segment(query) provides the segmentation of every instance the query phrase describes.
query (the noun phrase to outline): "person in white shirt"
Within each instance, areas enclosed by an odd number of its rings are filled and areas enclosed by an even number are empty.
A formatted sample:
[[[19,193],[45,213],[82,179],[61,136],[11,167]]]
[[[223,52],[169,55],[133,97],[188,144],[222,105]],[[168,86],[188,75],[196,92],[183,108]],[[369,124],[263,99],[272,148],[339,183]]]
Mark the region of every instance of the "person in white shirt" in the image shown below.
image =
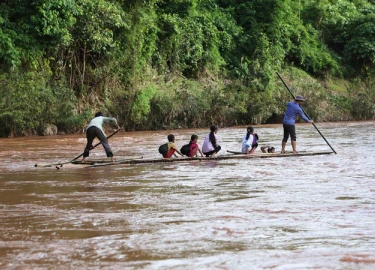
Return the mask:
[[[206,136],[204,141],[203,143],[202,150],[203,154],[207,157],[213,157],[221,150],[221,146],[219,144],[219,139],[216,133],[217,133],[218,128],[214,125],[211,125],[210,130],[211,132]]]
[[[247,132],[244,136],[242,140],[242,153],[246,154],[250,154],[254,152],[258,146],[258,142],[257,144],[258,139],[258,135],[256,134],[254,134],[254,128],[250,126],[247,128]]]
[[[98,138],[103,146],[107,156],[111,158],[111,161],[114,161],[113,155],[112,151],[108,142],[108,140],[103,130],[103,125],[106,123],[116,125],[117,129],[121,129],[119,127],[116,119],[111,117],[104,117],[102,113],[101,112],[97,112],[94,117],[90,122],[86,129],[86,134],[87,142],[86,146],[84,150],[82,162],[85,162],[87,157],[89,156],[89,151],[93,148],[92,144],[94,139]]]

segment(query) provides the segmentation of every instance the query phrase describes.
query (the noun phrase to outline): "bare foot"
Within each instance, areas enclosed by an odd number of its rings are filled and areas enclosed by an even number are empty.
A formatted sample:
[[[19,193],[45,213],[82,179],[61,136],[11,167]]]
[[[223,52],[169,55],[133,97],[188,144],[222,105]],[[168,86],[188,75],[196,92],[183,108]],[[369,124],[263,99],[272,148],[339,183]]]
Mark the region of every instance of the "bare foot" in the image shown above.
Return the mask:
[[[115,162],[116,160],[116,159],[112,157],[111,160],[111,162]]]
[[[86,162],[86,159],[84,157],[81,162],[84,163]]]
[[[287,152],[284,150],[281,151],[282,155],[283,154]]]

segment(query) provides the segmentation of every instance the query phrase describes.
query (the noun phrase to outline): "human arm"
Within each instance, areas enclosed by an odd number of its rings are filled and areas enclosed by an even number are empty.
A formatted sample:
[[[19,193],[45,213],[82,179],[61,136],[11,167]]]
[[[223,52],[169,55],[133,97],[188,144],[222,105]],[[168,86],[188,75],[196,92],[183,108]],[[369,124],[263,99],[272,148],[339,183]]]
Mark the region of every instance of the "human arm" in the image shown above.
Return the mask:
[[[103,122],[106,123],[111,124],[117,127],[117,129],[121,129],[120,126],[119,126],[117,121],[116,118],[110,117],[103,117]]]
[[[175,148],[175,153],[176,151],[179,155],[184,156],[179,150]],[[175,157],[179,157],[175,154],[174,152]]]
[[[263,153],[267,153],[266,149],[270,148],[268,147],[270,146],[263,146],[262,145],[261,150]]]
[[[300,114],[303,120],[308,123],[314,123],[314,121],[313,120],[308,118],[304,113],[305,112],[301,111],[301,114]]]
[[[308,118],[305,114],[301,106],[299,104],[298,108],[298,112],[297,112],[305,122],[310,123],[314,123],[314,121]]]
[[[203,157],[203,154],[200,148],[198,148],[198,152],[200,153],[201,157]]]
[[[175,153],[176,151],[179,155],[183,156],[183,154],[178,150],[176,145],[175,144],[174,142],[171,146],[171,148],[175,150]],[[174,152],[175,157],[179,157],[175,154]]]

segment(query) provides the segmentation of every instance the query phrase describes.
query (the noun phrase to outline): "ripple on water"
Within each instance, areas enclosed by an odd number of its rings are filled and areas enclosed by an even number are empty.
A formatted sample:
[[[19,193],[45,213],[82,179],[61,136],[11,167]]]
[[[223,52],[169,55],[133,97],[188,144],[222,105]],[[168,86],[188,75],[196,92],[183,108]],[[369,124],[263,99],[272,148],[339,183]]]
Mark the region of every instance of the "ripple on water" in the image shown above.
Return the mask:
[[[375,200],[373,184],[375,173],[374,122],[354,123],[319,123],[320,129],[337,151],[336,155],[282,158],[153,164],[102,167],[87,169],[65,166],[58,170],[51,168],[35,168],[33,164],[70,159],[80,153],[85,141],[84,137],[76,135],[51,138],[24,138],[6,141],[1,150],[0,197],[1,220],[0,235],[0,265],[2,269],[27,268],[96,269],[100,268],[121,269],[375,269],[375,231],[374,226]],[[120,156],[137,156],[141,153],[148,153],[151,158],[160,157],[156,150],[170,132],[175,133],[178,145],[182,145],[195,132],[202,141],[208,130],[188,130],[128,133],[110,138],[115,152]],[[328,147],[310,125],[297,125],[298,151],[329,151]],[[218,130],[222,140],[222,155],[228,150],[238,150],[246,126]],[[279,150],[282,129],[280,125],[260,125],[255,128],[261,139],[260,144],[272,144]],[[101,148],[91,155],[98,158],[105,155]]]

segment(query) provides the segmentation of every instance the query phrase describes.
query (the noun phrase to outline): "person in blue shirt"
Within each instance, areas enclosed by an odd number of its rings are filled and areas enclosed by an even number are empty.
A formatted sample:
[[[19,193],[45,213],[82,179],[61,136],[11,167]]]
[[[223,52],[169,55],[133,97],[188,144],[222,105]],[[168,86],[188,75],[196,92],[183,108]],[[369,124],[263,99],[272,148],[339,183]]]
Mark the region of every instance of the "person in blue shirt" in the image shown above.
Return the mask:
[[[282,141],[282,148],[281,153],[285,153],[285,147],[288,140],[289,136],[291,137],[291,144],[293,149],[293,153],[297,153],[296,146],[296,139],[295,122],[298,115],[306,122],[310,123],[314,123],[314,121],[310,119],[304,114],[302,109],[300,106],[305,100],[303,96],[299,95],[297,95],[294,102],[288,102],[286,111],[284,115],[283,125],[284,135]]]

